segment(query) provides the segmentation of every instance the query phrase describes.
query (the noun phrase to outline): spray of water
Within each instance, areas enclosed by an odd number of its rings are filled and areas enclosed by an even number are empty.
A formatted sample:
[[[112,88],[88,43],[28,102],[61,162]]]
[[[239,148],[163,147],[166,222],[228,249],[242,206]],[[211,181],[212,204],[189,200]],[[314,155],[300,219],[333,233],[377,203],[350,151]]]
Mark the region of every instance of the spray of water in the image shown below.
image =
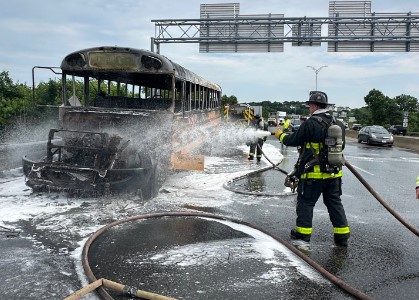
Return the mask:
[[[57,128],[57,120],[47,119],[42,120],[33,120],[29,122],[21,122],[17,121],[6,128],[2,133],[0,137],[0,171],[21,166],[22,156],[35,154],[40,156],[42,151],[45,156],[46,150],[46,141],[48,137],[48,133],[50,128]]]
[[[57,123],[58,123],[56,119],[38,119],[28,122],[16,122],[8,126],[5,130],[0,137],[0,143],[12,144],[31,143],[29,142],[47,141],[49,129],[53,128],[57,128]]]
[[[204,153],[208,153],[212,155],[219,156],[228,155],[233,148],[237,148],[238,146],[257,142],[258,138],[263,138],[269,136],[271,133],[254,128],[232,123],[224,123],[218,126],[214,126],[211,124],[207,123],[196,125],[178,135],[178,139],[177,142],[182,145],[187,147],[191,141],[202,140],[204,145],[201,149]]]

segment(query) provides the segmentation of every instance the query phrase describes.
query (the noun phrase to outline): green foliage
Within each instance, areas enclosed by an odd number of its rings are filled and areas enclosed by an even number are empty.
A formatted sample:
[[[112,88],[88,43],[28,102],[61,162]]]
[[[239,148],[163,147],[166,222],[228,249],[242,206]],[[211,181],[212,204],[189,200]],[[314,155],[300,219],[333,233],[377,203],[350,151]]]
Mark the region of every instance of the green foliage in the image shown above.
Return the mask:
[[[47,109],[41,106],[60,105],[62,101],[61,80],[50,80],[46,82],[40,82],[35,88],[35,104],[32,98],[32,89],[24,84],[14,83],[6,70],[0,73],[0,128],[10,123],[13,118],[20,116],[30,117],[43,116]],[[365,125],[381,125],[387,127],[393,124],[402,124],[404,111],[409,113],[409,123],[408,132],[419,132],[419,106],[418,99],[409,95],[402,94],[394,98],[387,97],[380,90],[372,89],[364,98],[366,105],[365,107],[353,109],[350,114],[356,118],[358,123]],[[250,106],[263,106],[263,115],[266,119],[270,112],[280,111],[284,111],[288,114],[307,115],[308,111],[303,101],[291,101],[277,102],[263,101],[261,102],[249,102]],[[106,83],[102,82],[99,88],[97,81],[91,81],[89,88],[89,97],[90,101],[95,98],[100,90],[108,95],[108,87]],[[126,89],[124,84],[121,84],[119,88],[115,83],[111,83],[109,95],[131,95],[132,91]],[[83,81],[74,80],[74,92],[81,103],[84,103],[84,94]],[[221,108],[228,104],[237,104],[238,100],[236,96],[232,95],[231,96],[223,95],[221,99]],[[67,99],[73,95],[73,81],[69,80],[66,82],[68,94],[66,96]]]
[[[371,119],[371,114],[370,110],[366,107],[361,107],[363,108],[357,108],[352,110],[351,114],[354,116],[357,121],[357,123],[364,124],[362,125],[370,124],[372,123]]]
[[[228,104],[229,105],[233,105],[238,103],[237,97],[233,95],[229,96],[225,95],[223,95],[221,99],[221,106],[223,110],[224,106]]]
[[[221,105],[220,109],[222,113],[223,112],[226,105],[233,105],[238,103],[237,97],[233,95],[230,96],[224,95],[221,98]]]
[[[60,105],[61,101],[61,81],[55,81],[51,79],[47,82],[40,82],[36,88],[36,100],[37,104],[42,105]]]
[[[11,119],[15,116],[26,112],[31,105],[30,102],[30,89],[26,86],[22,84],[17,83],[15,84],[9,75],[7,71],[0,72],[0,127],[2,127],[10,122]]]
[[[417,111],[415,112],[414,112],[409,115],[408,132],[412,132],[419,133],[419,112]]]
[[[392,98],[385,96],[380,90],[373,89],[364,98],[366,106],[362,108],[353,110],[357,122],[366,125],[381,125],[385,127],[392,125],[401,125],[403,121],[403,116],[405,112],[409,113],[408,128],[408,132],[419,132],[419,123],[418,110],[419,106],[418,99],[409,95],[405,95],[403,94]]]
[[[263,116],[266,119],[269,115],[270,112],[283,111],[285,111],[287,114],[306,115],[308,114],[308,110],[305,106],[305,102],[295,101],[273,102],[267,101],[264,101],[260,102],[250,102],[249,104],[253,106],[262,106]]]
[[[365,102],[371,113],[371,120],[374,125],[385,125],[387,112],[387,108],[389,104],[389,99],[380,91],[373,89],[364,98]]]

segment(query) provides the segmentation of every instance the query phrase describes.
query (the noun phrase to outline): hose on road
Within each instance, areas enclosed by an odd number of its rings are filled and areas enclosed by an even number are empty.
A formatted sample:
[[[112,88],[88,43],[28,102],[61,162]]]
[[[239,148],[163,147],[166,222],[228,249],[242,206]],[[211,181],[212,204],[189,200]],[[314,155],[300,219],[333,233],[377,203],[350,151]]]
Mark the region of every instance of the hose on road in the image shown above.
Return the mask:
[[[408,223],[405,219],[392,208],[390,206],[371,186],[349,162],[346,159],[344,164],[364,186],[370,193],[373,196],[379,201],[379,203],[410,231],[417,236],[419,236],[419,230],[412,225]],[[257,146],[263,155],[272,165],[272,167],[264,168],[232,180],[228,183],[230,183],[234,181],[259,172],[263,172],[272,169],[276,169],[280,171],[285,174],[289,174],[284,170],[279,168],[278,166],[282,161],[275,165],[267,156],[263,151],[258,143]],[[239,192],[231,188],[227,188],[228,190],[240,193],[244,193],[245,194],[249,192]],[[274,194],[270,194],[267,196],[274,196]],[[254,194],[259,194],[257,193],[251,193]]]
[[[98,280],[91,269],[89,259],[89,251],[91,246],[100,235],[108,231],[112,227],[137,220],[170,217],[202,217],[228,221],[247,226],[255,229],[271,237],[283,245],[306,262],[331,282],[349,294],[358,299],[367,300],[371,300],[372,298],[361,291],[354,288],[339,278],[329,272],[291,244],[277,236],[271,234],[262,228],[242,220],[239,220],[228,217],[206,213],[182,212],[167,212],[165,213],[155,213],[130,217],[126,218],[126,219],[113,222],[100,229],[90,236],[83,247],[82,256],[82,262],[86,275],[91,283]],[[102,299],[110,300],[115,299],[102,287],[98,287],[98,291]]]
[[[349,162],[345,160],[345,165],[355,176],[364,186],[386,209],[389,212],[400,222],[408,229],[417,236],[419,236],[419,231],[414,226],[410,224],[399,215],[394,209],[390,207],[387,203],[367,182],[359,173]]]
[[[238,189],[233,188],[231,185],[236,182],[240,180],[272,169],[277,170],[286,175],[288,175],[287,171],[280,168],[278,164],[282,163],[282,160],[276,164],[272,162],[269,158],[263,151],[258,143],[257,146],[263,155],[272,166],[265,167],[248,173],[244,175],[235,178],[224,183],[223,187],[227,190],[240,194],[252,195],[257,196],[278,197],[294,195],[297,193],[293,192],[271,193],[245,191]]]
[[[284,245],[309,264],[330,281],[358,299],[370,299],[370,297],[362,292],[352,287],[336,276],[330,273],[329,272],[291,244],[285,241],[280,240]],[[418,230],[401,217],[396,211],[389,206],[386,202],[365,180],[355,169],[349,162],[345,160],[345,165],[366,188],[394,217],[413,233],[417,236],[419,236]],[[289,173],[277,166],[282,162],[282,161],[275,165],[262,150],[259,144],[257,146],[265,158],[270,162],[272,166],[266,167],[234,179],[229,183],[260,172],[264,172],[271,169],[276,169],[287,175]],[[232,191],[244,194],[249,194],[249,192],[239,191],[227,188],[225,183],[224,187]],[[274,196],[273,194],[269,194],[269,196]],[[259,193],[251,193],[255,195]]]

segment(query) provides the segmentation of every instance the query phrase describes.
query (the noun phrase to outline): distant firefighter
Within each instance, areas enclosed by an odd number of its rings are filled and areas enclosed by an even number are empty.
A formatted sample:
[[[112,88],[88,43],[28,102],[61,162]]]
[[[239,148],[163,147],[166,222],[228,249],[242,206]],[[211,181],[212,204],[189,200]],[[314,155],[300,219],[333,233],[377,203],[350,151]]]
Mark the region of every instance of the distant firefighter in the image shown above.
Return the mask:
[[[260,161],[262,156],[262,149],[264,141],[266,141],[266,137],[262,138],[258,138],[257,141],[250,144],[250,147],[248,159],[250,160],[254,160],[255,154],[256,151],[256,155],[257,161]],[[267,123],[266,125],[263,119],[260,115],[255,115],[255,117],[252,121],[250,125],[256,129],[259,130],[263,130],[267,131]]]

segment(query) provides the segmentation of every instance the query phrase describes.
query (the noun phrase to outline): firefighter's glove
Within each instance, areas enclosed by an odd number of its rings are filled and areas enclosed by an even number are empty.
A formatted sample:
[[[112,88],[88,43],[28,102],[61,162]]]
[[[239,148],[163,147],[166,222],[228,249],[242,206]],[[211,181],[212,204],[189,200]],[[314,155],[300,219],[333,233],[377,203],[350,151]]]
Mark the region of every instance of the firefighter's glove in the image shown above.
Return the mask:
[[[278,129],[275,133],[276,134],[274,134],[277,139],[279,140],[281,136],[283,133],[282,129]]]
[[[284,185],[287,187],[289,187],[293,193],[294,193],[298,186],[298,178],[296,176],[292,175],[287,175],[285,179]]]

